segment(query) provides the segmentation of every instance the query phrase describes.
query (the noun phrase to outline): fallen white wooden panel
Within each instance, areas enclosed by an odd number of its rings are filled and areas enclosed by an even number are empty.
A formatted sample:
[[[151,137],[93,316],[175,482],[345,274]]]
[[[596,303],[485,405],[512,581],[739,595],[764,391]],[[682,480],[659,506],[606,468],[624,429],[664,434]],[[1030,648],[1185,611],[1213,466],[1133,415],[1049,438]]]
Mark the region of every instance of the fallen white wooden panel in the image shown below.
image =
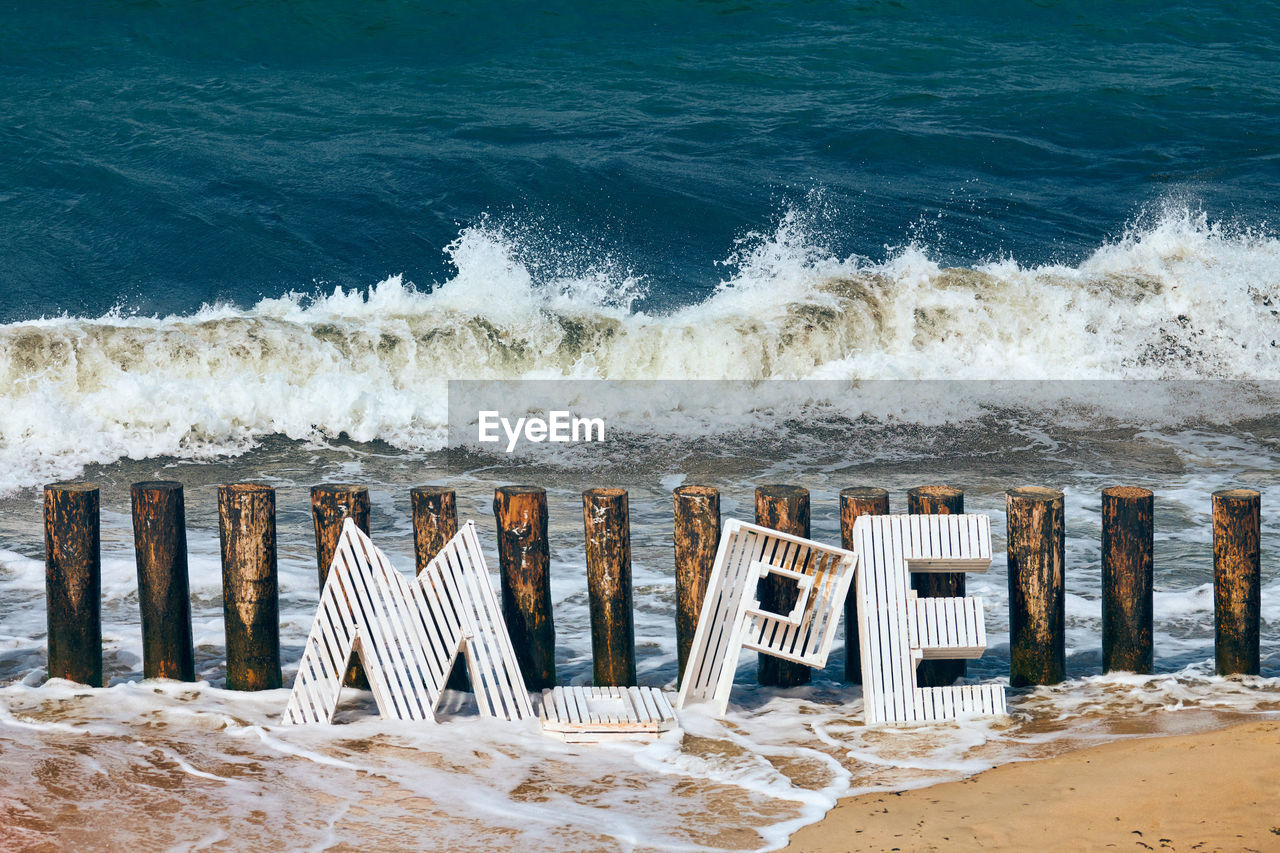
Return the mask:
[[[587,743],[623,739],[654,739],[675,727],[675,716],[667,699],[660,689],[649,687],[558,687],[543,690],[540,714],[543,730],[547,734],[570,743]]]
[[[742,648],[820,669],[826,663],[859,556],[854,553],[730,518],[725,524],[675,707],[710,701],[719,714],[724,714]],[[797,603],[788,613],[776,613],[763,609],[755,594],[759,578],[771,574],[789,578],[797,585]]]
[[[991,560],[990,521],[985,515],[896,515],[859,517],[854,528],[855,547],[859,555],[855,592],[858,602],[860,654],[862,662],[864,703],[867,724],[928,722],[970,715],[1003,715],[1007,711],[1002,685],[971,685],[919,688],[916,667],[921,659],[979,658],[987,645],[981,598],[918,598],[910,586],[911,571],[985,571]]]
[[[432,721],[452,665],[459,652],[464,655],[481,715],[513,720],[533,717],[533,711],[489,577],[472,521],[466,523],[414,580],[407,579],[392,567],[386,557],[349,518],[345,521],[282,724],[331,723],[351,654],[359,654],[382,718]]]

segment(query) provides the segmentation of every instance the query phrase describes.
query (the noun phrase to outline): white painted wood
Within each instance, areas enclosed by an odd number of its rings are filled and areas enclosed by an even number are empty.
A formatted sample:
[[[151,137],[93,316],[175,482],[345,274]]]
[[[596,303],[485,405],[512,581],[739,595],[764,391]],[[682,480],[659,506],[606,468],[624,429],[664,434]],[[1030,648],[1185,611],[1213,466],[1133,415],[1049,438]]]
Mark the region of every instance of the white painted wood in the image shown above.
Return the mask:
[[[548,735],[573,743],[590,743],[622,739],[654,739],[675,727],[675,716],[659,689],[650,687],[605,687],[559,686],[543,690],[539,712],[543,730]]]
[[[393,568],[385,556],[349,518],[344,524],[282,724],[331,723],[347,666],[353,654],[361,660],[382,717],[405,720],[433,720],[451,667],[459,652],[465,656],[481,715],[512,720],[530,718],[534,713],[492,588],[473,522],[468,522],[414,580],[407,579]]]
[[[981,598],[918,598],[910,588],[911,571],[985,571],[991,560],[990,520],[984,515],[862,516],[855,523],[853,538],[858,558],[855,594],[858,598],[860,653],[863,670],[864,705],[867,725],[927,722],[964,716],[1007,713],[1003,686],[988,684],[924,688],[917,686],[917,663],[923,659],[978,658],[986,648],[986,637]]]
[[[735,519],[726,520],[676,704],[677,709],[693,703],[711,702],[719,713],[725,713],[741,650],[746,649],[817,668],[825,666],[858,559],[857,554]],[[764,610],[755,595],[758,579],[768,574],[780,574],[797,582],[800,597],[789,613],[781,614]]]

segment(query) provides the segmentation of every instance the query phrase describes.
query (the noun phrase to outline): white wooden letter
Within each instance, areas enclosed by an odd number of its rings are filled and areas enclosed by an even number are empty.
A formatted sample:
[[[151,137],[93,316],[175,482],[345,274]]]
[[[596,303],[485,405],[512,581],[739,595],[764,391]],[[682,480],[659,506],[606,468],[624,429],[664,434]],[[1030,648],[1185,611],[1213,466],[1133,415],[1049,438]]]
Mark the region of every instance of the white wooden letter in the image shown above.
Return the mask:
[[[463,653],[481,715],[514,720],[533,717],[533,709],[500,612],[472,521],[467,523],[413,581],[394,570],[383,553],[347,518],[328,575],[282,724],[331,723],[351,654],[360,656],[382,717],[405,720],[432,720],[456,655]]]
[[[920,688],[917,681],[917,665],[921,659],[979,658],[987,646],[981,598],[918,598],[910,586],[909,573],[928,571],[987,571],[991,558],[990,520],[985,515],[893,515],[858,517],[854,530],[855,547],[860,555],[856,587],[866,724],[930,722],[965,715],[1002,715],[1006,713],[1004,688],[997,684],[966,685]]]
[[[710,702],[719,714],[725,713],[741,649],[746,649],[817,668],[825,665],[858,558],[854,553],[730,518],[725,523],[676,705]],[[799,590],[795,607],[785,615],[764,610],[755,595],[758,580],[769,573],[794,579]]]

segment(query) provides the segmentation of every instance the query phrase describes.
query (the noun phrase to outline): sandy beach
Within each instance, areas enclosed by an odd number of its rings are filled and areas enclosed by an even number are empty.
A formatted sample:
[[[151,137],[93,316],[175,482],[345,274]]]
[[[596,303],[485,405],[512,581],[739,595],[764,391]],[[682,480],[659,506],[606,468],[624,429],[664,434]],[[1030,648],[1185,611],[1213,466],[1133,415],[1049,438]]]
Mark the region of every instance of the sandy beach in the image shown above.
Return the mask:
[[[1184,736],[1147,738],[1111,743],[1045,760],[1001,766],[963,781],[911,791],[860,796],[843,800],[825,819],[796,833],[786,850],[807,853],[839,853],[862,850],[888,851],[995,850],[1006,851],[1157,850],[1180,851],[1280,851],[1280,721],[1241,724],[1224,730]]]

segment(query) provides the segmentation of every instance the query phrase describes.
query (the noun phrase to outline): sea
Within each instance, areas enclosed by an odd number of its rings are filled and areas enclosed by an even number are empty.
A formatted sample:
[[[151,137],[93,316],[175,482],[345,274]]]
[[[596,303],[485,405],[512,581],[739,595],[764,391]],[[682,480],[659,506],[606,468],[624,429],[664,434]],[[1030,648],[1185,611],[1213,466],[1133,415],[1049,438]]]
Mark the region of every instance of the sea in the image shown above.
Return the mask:
[[[0,40],[0,850],[769,850],[852,794],[919,787],[1108,740],[1201,730],[1280,713],[1280,424],[1280,87],[1280,5],[1195,2],[829,2],[782,0],[489,3],[50,0],[6,5]],[[365,484],[372,495],[372,538],[403,572],[413,571],[409,488],[433,482],[456,489],[460,522],[474,519],[497,586],[493,489],[516,482],[547,489],[558,675],[562,684],[590,684],[593,670],[580,492],[601,485],[629,491],[638,681],[672,690],[676,680],[671,490],[684,483],[717,486],[725,518],[753,519],[756,486],[784,482],[810,490],[813,537],[839,543],[838,491],[855,484],[886,487],[898,512],[910,487],[944,483],[965,489],[965,509],[991,516],[996,558],[967,588],[984,600],[989,648],[966,678],[1008,685],[1005,490],[1031,484],[1065,492],[1067,681],[1008,691],[1010,716],[898,728],[864,727],[860,687],[844,682],[844,632],[808,687],[757,687],[754,654],[744,654],[726,716],[693,707],[657,742],[565,745],[529,726],[479,718],[466,692],[447,692],[437,725],[382,721],[370,694],[347,690],[333,727],[279,725],[318,599],[309,487],[326,481]],[[283,689],[253,693],[227,691],[216,486],[251,479],[277,488]],[[101,487],[104,688],[47,678],[42,491],[66,479]],[[144,680],[129,485],[156,478],[184,483],[197,682]],[[1155,492],[1155,671],[1147,676],[1101,671],[1100,490],[1115,484]],[[1262,674],[1215,676],[1211,492],[1240,486],[1262,492]],[[604,443],[474,442],[480,410],[517,417],[562,410],[607,424]]]

